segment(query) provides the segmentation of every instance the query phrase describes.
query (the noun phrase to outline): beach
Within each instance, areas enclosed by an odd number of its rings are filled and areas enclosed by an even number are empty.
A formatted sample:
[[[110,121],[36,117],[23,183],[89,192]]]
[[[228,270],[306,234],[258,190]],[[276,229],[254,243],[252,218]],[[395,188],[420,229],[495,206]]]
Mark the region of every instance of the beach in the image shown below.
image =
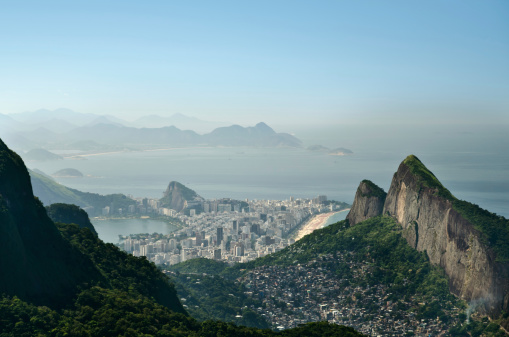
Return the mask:
[[[322,213],[314,216],[300,228],[295,238],[295,242],[299,240],[306,235],[307,235],[318,229],[323,228],[331,216],[337,213],[346,212],[350,210],[348,209],[337,212]]]

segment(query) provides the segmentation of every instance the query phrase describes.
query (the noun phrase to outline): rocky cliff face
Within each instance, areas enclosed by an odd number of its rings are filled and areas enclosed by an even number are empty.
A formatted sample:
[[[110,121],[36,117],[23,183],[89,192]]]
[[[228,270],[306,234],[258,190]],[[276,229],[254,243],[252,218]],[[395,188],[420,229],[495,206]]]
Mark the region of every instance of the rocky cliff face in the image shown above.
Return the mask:
[[[160,199],[162,207],[166,207],[177,211],[178,212],[182,211],[186,206],[188,201],[191,201],[197,198],[201,199],[196,192],[190,189],[178,182],[174,181],[169,183],[168,187],[165,192],[163,198]]]
[[[382,189],[370,181],[368,180],[363,180],[358,187],[353,204],[347,218],[351,226],[372,217],[382,215],[386,194]]]
[[[457,200],[445,189],[431,172],[414,156],[409,156],[400,165],[394,176],[383,207],[383,214],[393,217],[400,223],[403,229],[403,235],[411,246],[420,251],[425,251],[432,263],[443,268],[449,278],[449,285],[451,292],[469,302],[475,303],[476,309],[491,315],[498,315],[502,310],[509,311],[509,262],[497,260],[497,253],[478,229],[453,207]],[[357,208],[353,207],[349,218],[361,219],[367,214],[378,215],[370,211],[371,204],[361,194]],[[358,191],[354,203],[356,207],[357,199]]]

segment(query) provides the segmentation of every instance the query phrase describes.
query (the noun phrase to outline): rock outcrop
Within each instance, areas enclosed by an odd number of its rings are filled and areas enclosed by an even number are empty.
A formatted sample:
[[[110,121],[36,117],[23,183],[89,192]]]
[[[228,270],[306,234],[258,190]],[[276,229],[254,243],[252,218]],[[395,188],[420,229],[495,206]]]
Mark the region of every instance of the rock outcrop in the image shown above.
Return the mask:
[[[386,198],[386,194],[384,190],[368,180],[363,180],[358,187],[353,204],[347,218],[351,226],[356,224],[369,218],[377,216],[382,214],[385,200]]]
[[[493,236],[486,237],[491,221],[508,221],[481,209],[474,205],[456,199],[420,161],[416,156],[409,156],[400,165],[394,176],[383,207],[383,213],[396,219],[403,229],[402,233],[409,245],[420,251],[425,251],[432,263],[443,268],[449,279],[450,292],[476,305],[476,310],[495,316],[503,310],[509,310],[509,261],[500,248],[500,242],[494,243]],[[360,191],[362,182],[348,218],[354,220],[353,224],[366,217],[378,215],[373,209],[373,205]],[[482,219],[489,226],[481,230],[480,224],[465,215],[464,205],[478,213],[489,214]],[[507,232],[509,228],[502,222],[502,227]],[[500,233],[503,237],[507,233]]]
[[[192,202],[196,202],[202,199],[196,192],[188,188],[182,184],[175,181],[169,183],[168,187],[164,193],[163,198],[160,199],[161,205],[163,207],[169,208],[179,212],[189,206]]]

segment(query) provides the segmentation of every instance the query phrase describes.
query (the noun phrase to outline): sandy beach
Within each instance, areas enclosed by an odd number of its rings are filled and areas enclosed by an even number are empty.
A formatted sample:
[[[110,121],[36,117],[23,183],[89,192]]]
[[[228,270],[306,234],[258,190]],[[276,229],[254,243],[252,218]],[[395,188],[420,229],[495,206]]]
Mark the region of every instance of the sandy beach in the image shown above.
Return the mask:
[[[328,218],[334,214],[336,212],[330,212],[328,213],[324,213],[313,216],[298,232],[296,238],[295,236],[295,241],[299,240],[306,235],[312,233],[314,230],[322,228],[325,223],[327,222]]]
[[[116,154],[120,153],[135,152],[145,152],[162,151],[175,150],[191,148],[195,149],[200,148],[213,148],[210,146],[197,146],[191,147],[177,147],[163,148],[149,149],[127,150],[108,151],[104,152],[86,152],[82,154],[71,154],[63,155],[61,156],[67,159],[76,159],[81,157],[85,157],[98,156]]]
[[[306,235],[311,233],[316,230],[322,228],[327,222],[330,217],[339,212],[327,212],[329,213],[324,213],[313,216],[308,222],[303,225],[301,229],[300,228],[295,238],[295,242],[299,240]],[[339,211],[342,212],[349,211],[349,209],[345,210]]]

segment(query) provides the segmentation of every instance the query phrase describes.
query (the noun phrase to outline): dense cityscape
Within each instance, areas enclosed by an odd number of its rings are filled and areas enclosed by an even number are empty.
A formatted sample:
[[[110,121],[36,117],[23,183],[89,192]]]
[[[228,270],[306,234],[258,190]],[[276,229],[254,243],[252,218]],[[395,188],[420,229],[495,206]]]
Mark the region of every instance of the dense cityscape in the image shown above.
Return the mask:
[[[156,214],[170,221],[177,221],[184,225],[180,229],[168,235],[162,235],[157,233],[135,234],[127,236],[120,245],[127,252],[137,256],[145,256],[156,264],[175,264],[194,258],[201,257],[229,262],[246,262],[271,253],[281,250],[294,242],[293,237],[302,224],[316,214],[327,212],[337,212],[346,208],[348,204],[332,201],[328,201],[326,196],[319,196],[313,199],[265,200],[252,200],[240,201],[229,199],[194,201],[188,202],[184,212],[178,213],[174,210],[158,206],[159,201],[154,199],[145,199],[139,200],[139,207],[128,210],[133,212],[142,210],[141,214]],[[197,213],[195,207],[199,203],[201,212]]]
[[[280,330],[295,327],[301,324],[313,321],[324,321],[351,326],[363,333],[373,336],[384,334],[401,335],[438,336],[446,333],[451,323],[457,321],[460,310],[448,302],[449,308],[442,308],[450,320],[439,319],[436,315],[432,317],[418,317],[414,309],[424,305],[412,297],[394,298],[385,285],[368,286],[361,281],[371,272],[370,264],[366,261],[360,262],[353,261],[348,255],[339,253],[335,256],[330,254],[321,256],[305,264],[285,267],[275,266],[264,266],[255,268],[239,279],[249,290],[248,294],[263,301],[262,307],[253,309],[261,313],[271,324],[273,328]],[[344,264],[345,273],[330,268],[331,262]]]

